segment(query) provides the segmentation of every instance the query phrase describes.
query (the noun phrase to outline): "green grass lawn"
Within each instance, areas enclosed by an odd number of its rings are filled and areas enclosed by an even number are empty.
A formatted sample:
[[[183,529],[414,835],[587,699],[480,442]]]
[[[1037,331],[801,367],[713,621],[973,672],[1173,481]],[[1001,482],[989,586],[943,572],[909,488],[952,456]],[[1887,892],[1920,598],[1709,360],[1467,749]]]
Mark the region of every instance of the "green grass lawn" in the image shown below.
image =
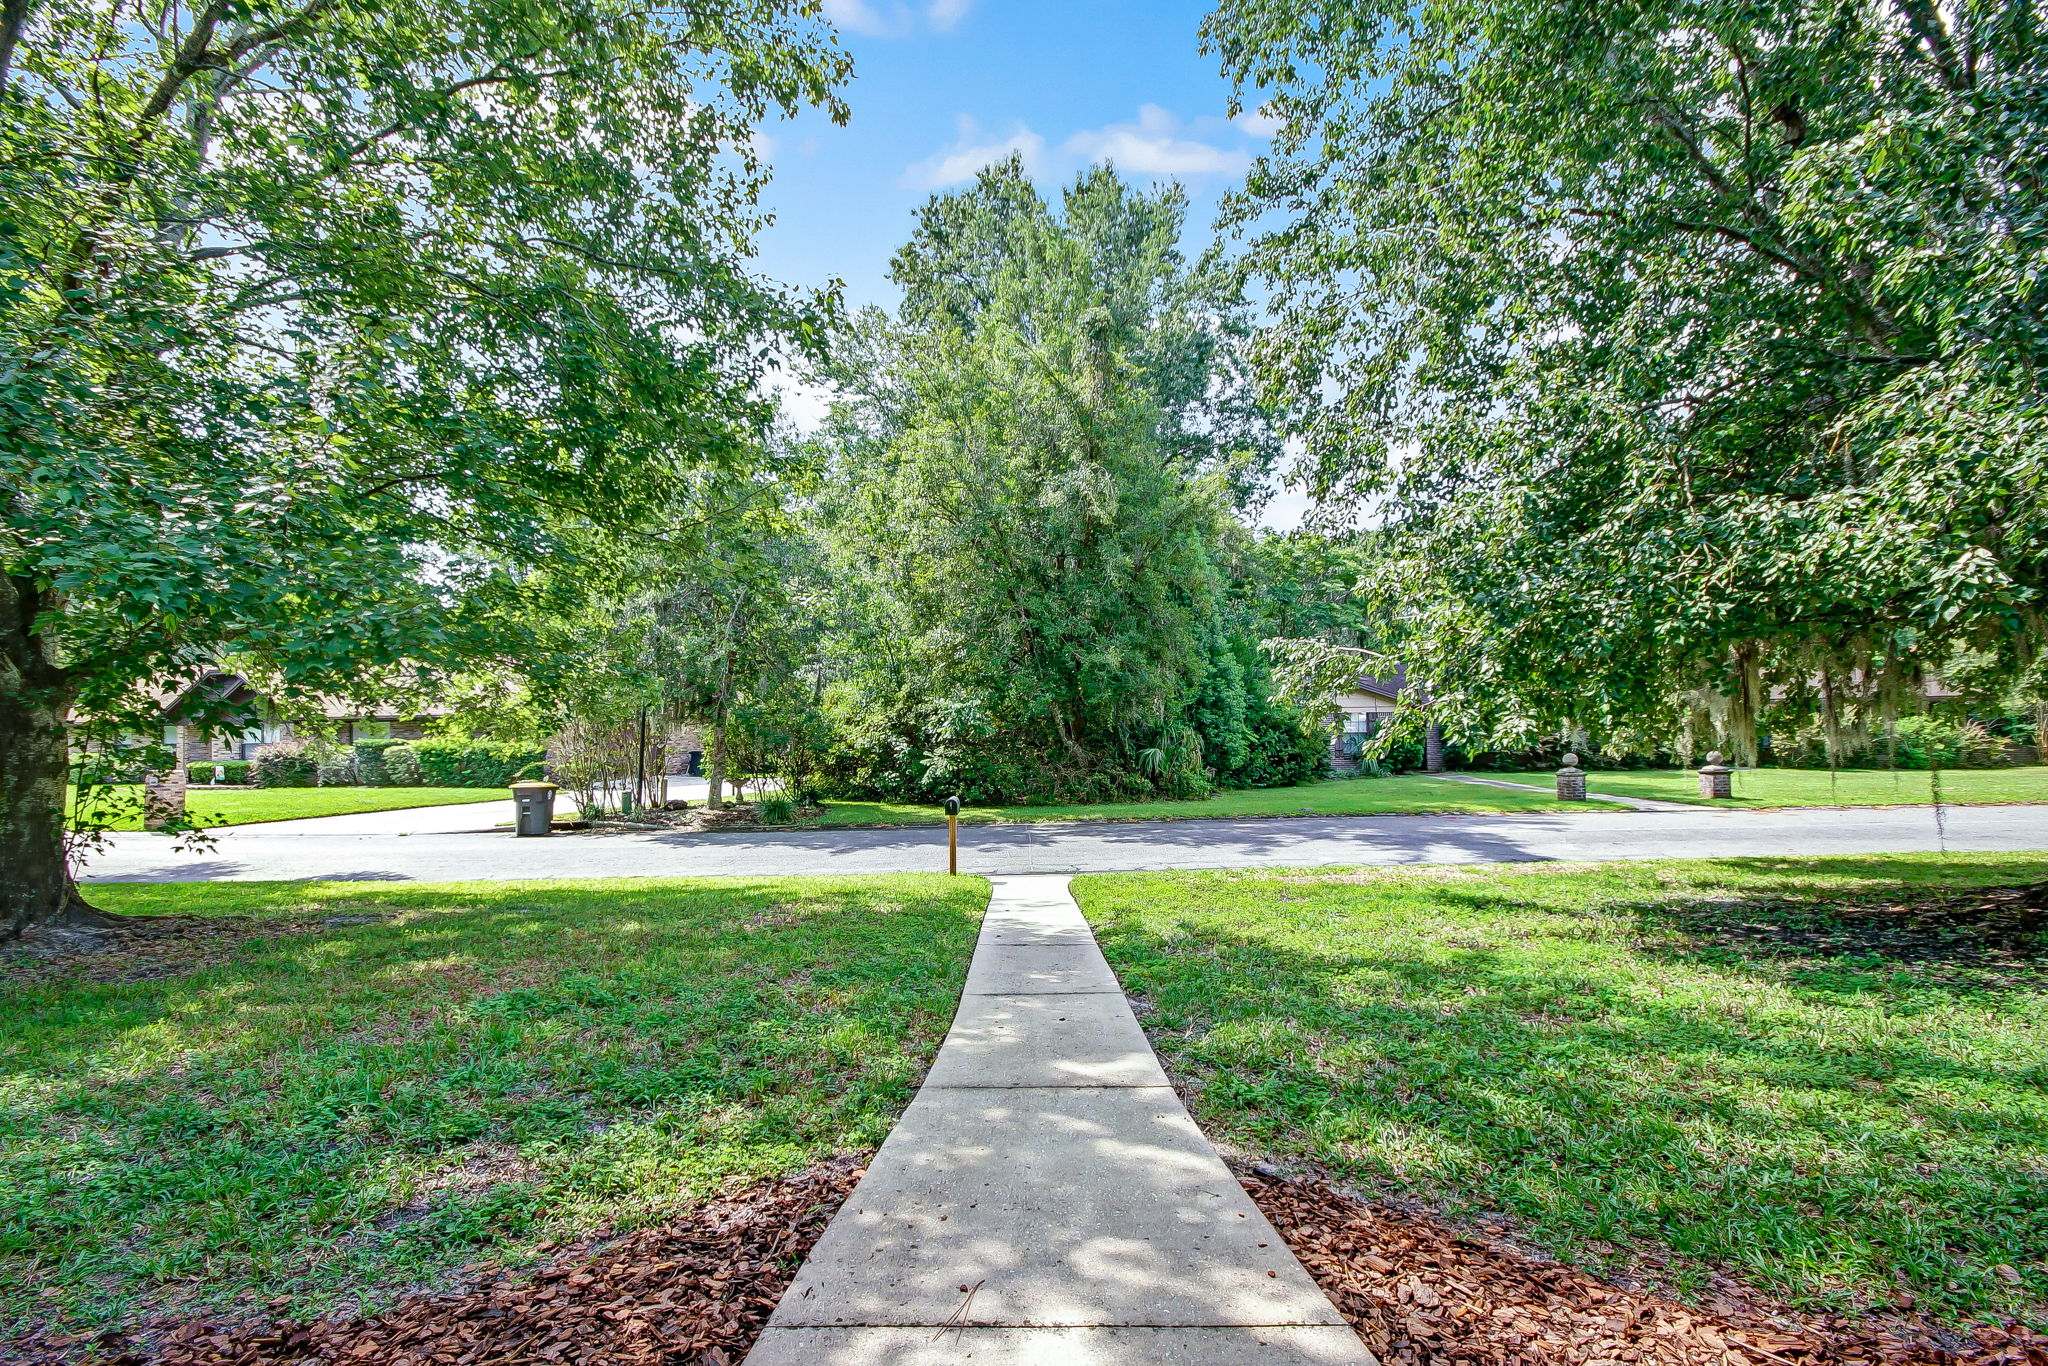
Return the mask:
[[[0,978],[0,1338],[55,1321],[95,1330],[148,1312],[260,1308],[275,1298],[301,1314],[361,1293],[372,1302],[468,1262],[519,1262],[544,1241],[657,1220],[690,1207],[732,1181],[794,1171],[830,1153],[876,1146],[912,1093],[951,1016],[988,889],[981,879],[908,876],[494,884],[231,884],[95,886],[93,900],[110,911],[219,917],[237,934],[195,969],[143,981]]]
[[[313,817],[434,806],[511,800],[507,788],[396,787],[392,788],[352,787],[240,789],[222,791],[195,784],[188,791],[187,809],[202,825],[238,825]],[[141,829],[139,813],[129,809],[133,802],[132,794],[114,808],[120,812],[113,829]]]
[[[2048,878],[2048,855],[1928,855],[1702,862],[1562,868],[1535,865],[1394,870],[1101,875],[1075,879],[1075,890],[1161,1053],[1209,1135],[1258,1157],[1305,1162],[1364,1188],[1421,1197],[1461,1218],[1492,1211],[1558,1255],[1609,1271],[1630,1267],[1692,1295],[1718,1267],[1807,1306],[1887,1301],[1903,1289],[1939,1318],[2008,1310],[2048,1322],[2048,944],[2005,959],[1971,952],[1969,935],[1944,939],[1926,914],[1844,920],[1831,905]]]
[[[1088,805],[971,807],[962,811],[962,823],[1267,817],[1305,815],[1447,814],[1604,808],[1602,803],[1561,803],[1541,794],[1449,782],[1417,775],[1369,779],[1331,780],[1291,787],[1222,792],[1207,800],[1141,802]],[[941,806],[911,803],[834,801],[827,802],[824,815],[815,825],[944,823],[945,817]]]
[[[1588,792],[1686,802],[1703,805],[1745,807],[1918,804],[1931,802],[1929,774],[1925,771],[1840,770],[1832,776],[1826,771],[1766,768],[1737,770],[1733,776],[1733,799],[1710,801],[1701,799],[1695,770],[1654,770],[1588,773]],[[2048,803],[2048,765],[2016,768],[1942,771],[1940,781],[1943,801],[1962,804]],[[1546,786],[1554,784],[1554,772],[1478,775]]]

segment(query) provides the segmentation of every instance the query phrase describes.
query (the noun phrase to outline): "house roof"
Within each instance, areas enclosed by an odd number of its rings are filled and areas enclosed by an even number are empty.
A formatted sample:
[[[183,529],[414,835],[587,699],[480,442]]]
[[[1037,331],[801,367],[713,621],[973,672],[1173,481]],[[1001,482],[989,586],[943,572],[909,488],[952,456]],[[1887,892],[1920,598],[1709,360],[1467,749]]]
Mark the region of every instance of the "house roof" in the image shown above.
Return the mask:
[[[244,675],[210,669],[180,687],[158,690],[157,699],[167,719],[175,719],[178,714],[202,711],[228,703],[260,705],[268,701],[266,694]],[[336,722],[417,720],[442,717],[450,714],[446,706],[431,705],[403,708],[387,702],[366,703],[324,695],[318,700],[322,717]]]

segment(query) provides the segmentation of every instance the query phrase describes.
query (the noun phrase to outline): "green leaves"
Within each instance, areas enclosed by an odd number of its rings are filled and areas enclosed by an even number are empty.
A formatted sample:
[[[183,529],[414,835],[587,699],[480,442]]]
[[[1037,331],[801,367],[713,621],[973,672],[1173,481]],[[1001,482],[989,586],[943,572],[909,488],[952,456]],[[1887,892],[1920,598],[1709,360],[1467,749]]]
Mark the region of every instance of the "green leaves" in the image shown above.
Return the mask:
[[[778,338],[813,335],[822,304],[752,281],[743,266],[763,170],[743,150],[764,114],[819,102],[835,113],[846,60],[795,4],[718,0],[677,15],[606,0],[543,6],[494,0],[268,0],[202,9],[47,0],[32,7],[0,110],[0,294],[0,485],[8,494],[0,550],[6,571],[63,591],[36,629],[66,660],[68,684],[90,711],[144,710],[139,685],[227,647],[265,658],[301,690],[357,688],[378,664],[457,662],[499,649],[519,577],[663,510],[695,469],[742,469],[757,459],[767,411],[756,390]]]
[[[2038,358],[2048,344],[2048,302],[2039,277],[2048,206],[2028,165],[2048,136],[2048,80],[2032,24],[2011,7],[1684,3],[1594,11],[1551,3],[1341,6],[1316,0],[1225,0],[1204,31],[1232,75],[1290,121],[1227,212],[1249,242],[1241,268],[1272,296],[1277,326],[1254,347],[1256,374],[1305,442],[1303,478],[1331,504],[1372,502],[1404,534],[1380,594],[1410,625],[1405,655],[1479,742],[1527,727],[1676,728],[1695,689],[1750,712],[1770,699],[1862,724],[1969,649],[1994,655],[1997,685],[2039,686],[2034,653],[2048,571]]]

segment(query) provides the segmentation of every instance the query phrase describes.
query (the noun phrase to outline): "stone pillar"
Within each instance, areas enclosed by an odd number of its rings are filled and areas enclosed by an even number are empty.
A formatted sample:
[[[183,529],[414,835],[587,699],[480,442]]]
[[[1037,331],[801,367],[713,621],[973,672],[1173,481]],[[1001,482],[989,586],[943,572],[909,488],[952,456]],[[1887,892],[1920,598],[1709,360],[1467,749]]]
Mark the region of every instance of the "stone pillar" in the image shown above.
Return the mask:
[[[1710,751],[1706,756],[1707,763],[1698,770],[1701,797],[1708,799],[1726,799],[1732,797],[1732,769],[1724,764],[1722,754],[1718,751]]]
[[[1586,775],[1583,769],[1578,767],[1579,757],[1576,753],[1567,753],[1561,757],[1563,765],[1556,773],[1556,798],[1561,801],[1586,801]]]
[[[161,830],[173,822],[183,820],[186,810],[187,776],[185,734],[184,727],[170,727],[170,748],[174,754],[170,769],[145,775],[144,824],[146,829]]]
[[[1425,771],[1429,773],[1443,773],[1447,768],[1442,727],[1439,723],[1432,722],[1427,725],[1424,741]]]

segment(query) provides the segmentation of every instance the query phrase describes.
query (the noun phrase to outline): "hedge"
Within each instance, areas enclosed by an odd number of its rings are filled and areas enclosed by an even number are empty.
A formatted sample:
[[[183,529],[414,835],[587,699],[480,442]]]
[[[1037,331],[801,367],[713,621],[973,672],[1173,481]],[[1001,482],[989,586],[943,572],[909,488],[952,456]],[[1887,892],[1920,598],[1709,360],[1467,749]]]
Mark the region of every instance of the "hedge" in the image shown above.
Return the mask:
[[[217,775],[222,782],[229,784],[247,784],[250,780],[251,762],[242,760],[194,762],[187,766],[187,781],[193,784],[211,784]]]
[[[418,759],[421,783],[428,786],[451,787],[493,787],[509,785],[523,769],[546,759],[544,746],[530,743],[425,739],[411,742],[410,747]]]

